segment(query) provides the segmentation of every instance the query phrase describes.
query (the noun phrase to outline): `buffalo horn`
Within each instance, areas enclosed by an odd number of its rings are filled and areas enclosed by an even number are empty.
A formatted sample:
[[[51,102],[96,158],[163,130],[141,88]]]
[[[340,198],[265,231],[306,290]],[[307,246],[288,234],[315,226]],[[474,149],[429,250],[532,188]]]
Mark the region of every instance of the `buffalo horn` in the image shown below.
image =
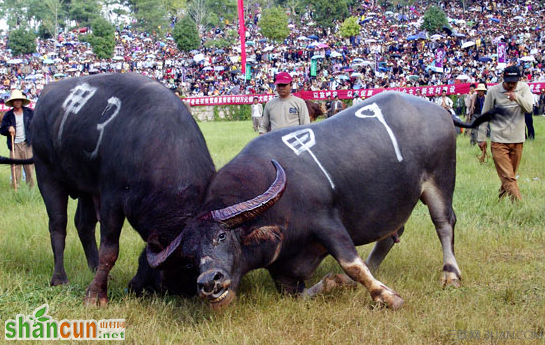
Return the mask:
[[[272,159],[272,163],[276,170],[276,178],[269,188],[262,194],[252,199],[221,209],[212,211],[211,214],[215,221],[222,223],[231,228],[250,220],[256,217],[271,207],[279,200],[286,188],[286,175],[284,170],[279,163]]]
[[[146,256],[149,264],[151,268],[156,268],[166,261],[169,256],[177,249],[180,244],[182,240],[183,230],[166,248],[159,252],[154,252],[148,243],[146,250]]]

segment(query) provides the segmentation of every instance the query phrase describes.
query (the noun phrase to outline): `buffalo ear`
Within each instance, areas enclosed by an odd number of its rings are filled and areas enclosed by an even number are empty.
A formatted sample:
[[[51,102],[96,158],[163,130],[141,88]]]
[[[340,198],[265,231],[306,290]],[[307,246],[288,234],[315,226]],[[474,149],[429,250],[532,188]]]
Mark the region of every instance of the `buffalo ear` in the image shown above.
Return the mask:
[[[243,245],[255,245],[260,244],[264,242],[274,243],[275,244],[283,240],[283,233],[282,229],[278,226],[261,226],[263,227],[253,228],[250,233],[241,237]]]

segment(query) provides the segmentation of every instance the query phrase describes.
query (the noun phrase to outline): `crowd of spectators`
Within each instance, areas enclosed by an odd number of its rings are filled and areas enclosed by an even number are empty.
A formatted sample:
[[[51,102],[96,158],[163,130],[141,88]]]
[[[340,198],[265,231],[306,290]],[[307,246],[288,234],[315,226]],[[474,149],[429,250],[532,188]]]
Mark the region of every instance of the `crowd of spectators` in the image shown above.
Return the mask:
[[[246,42],[247,60],[251,69],[251,78],[247,80],[241,72],[240,46],[235,45],[222,49],[211,48],[206,42],[227,36],[229,32],[238,30],[236,23],[208,30],[202,34],[201,48],[187,53],[179,51],[171,36],[159,41],[144,33],[139,33],[129,27],[119,28],[116,32],[115,56],[111,59],[97,59],[88,45],[78,41],[79,32],[62,33],[57,40],[37,40],[37,52],[29,56],[13,57],[7,47],[7,35],[2,36],[0,42],[0,98],[8,97],[10,89],[18,88],[35,101],[46,83],[63,78],[106,72],[138,72],[156,79],[187,97],[216,95],[273,93],[274,75],[281,71],[288,71],[294,78],[293,91],[308,90],[364,89],[375,88],[453,84],[457,82],[498,82],[501,74],[497,61],[497,42],[506,42],[508,62],[522,66],[527,81],[545,81],[545,31],[541,28],[545,20],[545,8],[537,2],[515,1],[466,1],[466,9],[457,1],[443,1],[438,4],[448,16],[450,27],[435,35],[428,35],[420,30],[427,4],[419,1],[412,6],[402,7],[372,7],[364,3],[350,11],[360,20],[361,29],[358,36],[346,39],[339,36],[341,23],[337,21],[331,29],[320,28],[314,23],[312,11],[305,11],[299,19],[290,23],[290,35],[280,44],[272,43],[261,35],[257,24],[261,11],[260,7],[251,8],[246,19]],[[445,51],[443,71],[437,69],[434,62],[438,48]],[[312,60],[316,60],[316,76],[311,76]]]

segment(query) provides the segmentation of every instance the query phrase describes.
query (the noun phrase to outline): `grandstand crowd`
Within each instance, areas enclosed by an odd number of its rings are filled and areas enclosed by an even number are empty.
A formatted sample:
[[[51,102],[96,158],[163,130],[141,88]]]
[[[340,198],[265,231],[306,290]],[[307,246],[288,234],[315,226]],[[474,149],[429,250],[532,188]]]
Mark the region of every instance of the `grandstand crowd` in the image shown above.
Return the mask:
[[[136,72],[150,76],[186,97],[201,96],[274,93],[274,74],[287,70],[294,78],[293,91],[355,89],[454,84],[458,82],[498,82],[501,78],[501,69],[498,65],[497,43],[506,42],[508,63],[520,65],[527,81],[545,81],[545,31],[541,28],[545,20],[545,7],[537,2],[517,1],[467,1],[464,9],[459,1],[446,1],[438,2],[449,18],[450,27],[431,36],[420,29],[427,5],[418,0],[413,6],[374,7],[365,3],[351,10],[351,14],[357,17],[362,27],[358,36],[344,39],[338,34],[342,22],[336,22],[332,29],[319,28],[314,21],[312,11],[305,11],[300,19],[289,24],[290,34],[281,44],[274,44],[260,34],[258,26],[261,8],[257,7],[249,9],[251,14],[246,19],[246,43],[247,59],[251,72],[249,78],[241,72],[240,46],[235,45],[223,49],[207,48],[205,42],[226,36],[229,30],[239,31],[236,23],[210,29],[203,33],[201,48],[190,52],[180,52],[171,36],[160,41],[129,26],[117,28],[115,53],[112,59],[97,59],[88,45],[78,41],[79,32],[65,32],[59,35],[58,40],[37,40],[37,53],[20,57],[12,56],[7,47],[8,33],[3,33],[0,40],[0,100],[8,97],[11,89],[21,89],[32,101],[36,100],[45,84],[63,78],[108,72]],[[438,49],[445,51],[443,67],[438,69],[435,62]],[[311,75],[313,59],[316,67],[316,75]]]

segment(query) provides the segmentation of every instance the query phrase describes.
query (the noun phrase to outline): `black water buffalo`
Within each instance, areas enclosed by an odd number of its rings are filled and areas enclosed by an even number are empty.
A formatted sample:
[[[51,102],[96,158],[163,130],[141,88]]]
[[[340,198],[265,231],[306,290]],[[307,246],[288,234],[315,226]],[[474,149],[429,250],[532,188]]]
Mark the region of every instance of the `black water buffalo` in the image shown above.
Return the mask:
[[[120,231],[126,218],[145,241],[151,233],[162,241],[171,241],[178,235],[188,219],[195,216],[215,169],[204,139],[197,125],[182,102],[168,89],[148,78],[137,74],[102,74],[85,77],[68,79],[47,85],[37,103],[32,125],[34,158],[38,184],[48,212],[50,232],[55,264],[51,285],[68,283],[63,262],[67,220],[67,197],[78,198],[75,222],[90,268],[98,270],[86,293],[85,304],[107,304],[107,277],[118,256]],[[95,239],[95,224],[100,221],[101,242],[98,256]]]
[[[147,256],[150,267],[160,267],[173,258],[189,257],[201,270],[196,284],[200,296],[208,300],[213,308],[225,307],[234,299],[242,276],[251,270],[263,267],[269,271],[280,291],[311,296],[338,285],[359,282],[367,288],[373,299],[395,309],[404,303],[398,294],[374,278],[370,270],[378,267],[394,244],[419,199],[427,205],[443,249],[442,284],[459,286],[461,273],[454,255],[454,228],[456,217],[452,207],[456,164],[455,130],[450,114],[430,101],[395,92],[384,92],[317,124],[283,129],[258,137],[248,144],[234,159],[217,172],[210,184],[200,215],[186,223],[186,227],[169,246],[147,246]],[[346,275],[327,275],[319,284],[307,289],[304,283],[329,253],[338,261]],[[358,255],[356,246],[377,241],[375,247],[365,263]]]

